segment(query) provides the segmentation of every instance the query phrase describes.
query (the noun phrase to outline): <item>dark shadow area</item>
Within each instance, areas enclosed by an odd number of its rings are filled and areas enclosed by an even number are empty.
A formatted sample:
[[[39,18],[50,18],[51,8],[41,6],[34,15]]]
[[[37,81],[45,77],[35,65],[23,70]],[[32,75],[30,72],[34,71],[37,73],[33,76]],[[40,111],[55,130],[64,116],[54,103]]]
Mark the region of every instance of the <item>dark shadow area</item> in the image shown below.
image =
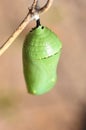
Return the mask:
[[[81,116],[81,121],[80,130],[86,130],[86,104],[84,104],[82,109]]]

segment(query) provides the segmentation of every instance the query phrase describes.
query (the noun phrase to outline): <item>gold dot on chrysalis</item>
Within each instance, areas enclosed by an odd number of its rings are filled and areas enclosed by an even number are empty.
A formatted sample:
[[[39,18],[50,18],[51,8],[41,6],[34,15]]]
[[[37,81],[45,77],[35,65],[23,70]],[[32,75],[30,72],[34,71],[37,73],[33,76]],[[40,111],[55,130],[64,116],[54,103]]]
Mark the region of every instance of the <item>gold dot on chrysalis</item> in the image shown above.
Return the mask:
[[[36,90],[33,90],[33,93],[36,94]]]
[[[55,79],[53,77],[52,82],[55,82]]]

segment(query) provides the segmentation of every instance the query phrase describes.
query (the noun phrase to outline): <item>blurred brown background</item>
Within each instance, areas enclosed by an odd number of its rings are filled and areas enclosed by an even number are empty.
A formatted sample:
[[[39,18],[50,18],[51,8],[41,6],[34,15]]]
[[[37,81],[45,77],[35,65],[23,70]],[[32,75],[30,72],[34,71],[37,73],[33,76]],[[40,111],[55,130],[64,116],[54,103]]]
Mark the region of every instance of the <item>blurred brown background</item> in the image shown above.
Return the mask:
[[[32,27],[33,23],[30,23],[26,29],[22,33],[15,41],[12,45],[0,58],[0,130],[86,130],[86,0],[55,0],[50,10],[41,16],[41,23],[46,26],[50,28],[59,36],[63,43],[62,53],[61,57],[57,71],[58,75],[58,81],[55,87],[48,93],[41,96],[33,96],[27,93],[26,87],[23,75],[22,64],[22,49],[23,43],[25,36],[31,27]],[[26,15],[30,6],[33,1],[29,0],[14,0],[16,1],[8,0],[0,0],[0,47],[7,39],[18,26]],[[45,4],[46,0],[39,0]]]

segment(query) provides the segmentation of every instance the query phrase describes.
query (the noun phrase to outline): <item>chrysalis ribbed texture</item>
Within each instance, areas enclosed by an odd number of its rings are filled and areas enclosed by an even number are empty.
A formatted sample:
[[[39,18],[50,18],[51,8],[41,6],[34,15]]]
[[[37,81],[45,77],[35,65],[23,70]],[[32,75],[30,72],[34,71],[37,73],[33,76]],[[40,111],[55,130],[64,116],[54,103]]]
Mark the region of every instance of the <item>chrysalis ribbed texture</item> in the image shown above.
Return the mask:
[[[40,27],[36,28],[29,32],[25,39],[25,41],[23,47],[23,68],[25,80],[27,85],[27,89],[29,93],[36,95],[40,95],[47,92],[52,89],[55,85],[57,77],[56,70],[57,70],[57,66],[59,59],[61,51],[62,46],[61,42],[57,36],[49,29],[47,27],[39,26]]]

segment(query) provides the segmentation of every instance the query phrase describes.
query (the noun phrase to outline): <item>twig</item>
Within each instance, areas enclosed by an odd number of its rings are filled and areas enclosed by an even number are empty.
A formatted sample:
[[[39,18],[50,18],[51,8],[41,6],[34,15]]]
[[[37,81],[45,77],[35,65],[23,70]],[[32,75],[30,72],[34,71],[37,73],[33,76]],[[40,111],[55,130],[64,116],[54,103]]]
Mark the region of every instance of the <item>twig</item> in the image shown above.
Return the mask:
[[[13,42],[19,35],[27,25],[30,21],[31,19],[30,20],[30,15],[27,15],[27,16],[24,21],[24,22],[21,23],[21,24],[17,29],[8,39],[2,46],[0,49],[0,56],[4,53]]]
[[[34,1],[30,9],[29,8],[29,12],[22,22],[19,26],[15,31],[8,39],[0,48],[0,56],[4,53],[13,42],[19,35],[24,29],[28,24],[28,23],[34,19],[35,19],[35,20],[39,18],[38,15],[38,14],[43,12],[43,13],[49,9],[52,4],[53,0],[48,0],[44,7],[40,8],[38,8],[38,0],[34,0]]]
[[[40,8],[39,7],[38,13],[43,13],[47,11],[51,6],[53,2],[53,0],[48,0],[44,7]]]

